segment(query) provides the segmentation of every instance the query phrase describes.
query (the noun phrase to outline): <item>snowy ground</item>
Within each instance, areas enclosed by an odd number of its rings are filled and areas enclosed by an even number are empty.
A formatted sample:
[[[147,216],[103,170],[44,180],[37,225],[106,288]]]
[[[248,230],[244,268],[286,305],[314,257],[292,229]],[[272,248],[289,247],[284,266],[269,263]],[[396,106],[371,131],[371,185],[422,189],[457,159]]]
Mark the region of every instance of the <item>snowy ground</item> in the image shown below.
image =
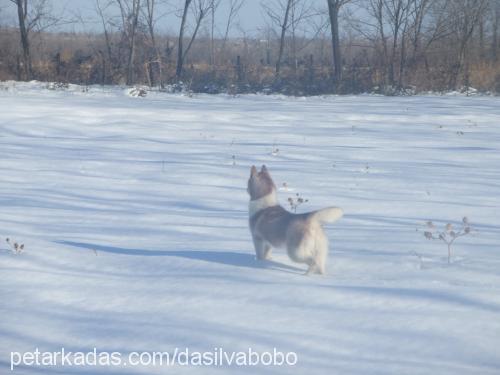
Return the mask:
[[[500,370],[500,98],[487,97],[438,96],[389,98],[376,96],[297,98],[273,96],[189,96],[151,93],[145,98],[129,97],[122,88],[46,91],[41,84],[2,84],[0,88],[0,296],[0,372],[5,374],[10,365],[10,352],[41,351],[71,350],[76,351],[171,351],[176,347],[207,352],[219,347],[227,351],[296,351],[299,360],[295,367],[126,367],[18,367],[14,374],[52,373],[189,374],[193,373],[370,374],[498,374]],[[266,163],[280,188],[281,203],[297,193],[310,201],[297,208],[299,213],[335,204],[344,208],[346,217],[326,229],[331,242],[327,277],[302,275],[306,267],[289,262],[283,251],[275,251],[273,262],[263,265],[255,261],[247,224],[246,184],[250,165]],[[456,225],[467,215],[475,230],[472,235],[456,240],[451,265],[447,264],[445,244],[426,240],[420,230],[428,219],[441,226],[450,221]],[[6,237],[26,244],[23,253],[15,255],[4,241]]]

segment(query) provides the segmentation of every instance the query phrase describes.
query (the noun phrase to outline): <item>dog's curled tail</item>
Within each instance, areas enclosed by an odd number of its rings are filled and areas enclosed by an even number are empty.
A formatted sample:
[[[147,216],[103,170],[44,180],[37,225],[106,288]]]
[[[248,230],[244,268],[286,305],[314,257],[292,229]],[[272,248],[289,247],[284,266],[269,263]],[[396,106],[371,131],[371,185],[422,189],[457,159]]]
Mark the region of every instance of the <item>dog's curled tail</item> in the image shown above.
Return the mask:
[[[310,218],[313,220],[317,220],[321,223],[332,223],[338,220],[342,217],[344,212],[341,208],[335,207],[328,207],[330,208],[325,208],[314,212],[312,213]]]

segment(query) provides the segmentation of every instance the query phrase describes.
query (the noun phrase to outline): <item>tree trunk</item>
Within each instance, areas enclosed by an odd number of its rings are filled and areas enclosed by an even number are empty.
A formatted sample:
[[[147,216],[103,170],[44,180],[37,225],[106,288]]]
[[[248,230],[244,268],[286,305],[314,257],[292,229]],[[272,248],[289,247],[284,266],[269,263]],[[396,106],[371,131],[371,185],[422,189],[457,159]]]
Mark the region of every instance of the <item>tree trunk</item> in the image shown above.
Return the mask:
[[[215,50],[214,41],[215,21],[215,0],[211,0],[211,16],[210,45],[210,65],[213,69],[214,68],[215,60]]]
[[[99,0],[97,0],[96,3],[97,10],[102,24],[104,36],[106,47],[107,58],[109,65],[109,74],[107,74],[109,77],[111,83],[114,77],[114,73],[115,65],[113,61],[113,57],[111,39],[108,30],[106,21]],[[106,75],[103,78],[103,84],[108,82],[105,79]]]
[[[400,60],[399,71],[398,88],[401,89],[404,85],[404,78],[406,62],[406,31],[407,25],[405,24],[402,32],[401,43],[401,51]]]
[[[150,82],[153,86],[155,84],[154,73],[152,65],[157,64],[158,68],[158,79],[160,88],[164,89],[163,74],[163,65],[162,56],[157,44],[155,35],[154,22],[155,0],[146,0],[147,12],[147,24],[153,50],[155,55],[156,61],[152,61],[151,57],[149,63],[150,67],[149,71],[150,77]],[[167,44],[168,46],[168,39]]]
[[[183,68],[184,57],[183,50],[183,42],[185,25],[187,17],[188,9],[192,0],[185,0],[185,3],[180,27],[178,43],[178,54],[176,70],[176,76],[178,79],[182,76]]]
[[[140,7],[140,0],[134,0],[132,7],[132,23],[130,31],[129,40],[129,52],[127,64],[127,80],[126,84],[131,86],[134,82],[134,68],[135,50],[136,28],[137,30],[138,19]]]
[[[498,59],[498,32],[500,17],[500,5],[496,4],[494,19],[493,26],[493,30],[492,51],[492,58],[495,63]]]
[[[399,26],[398,19],[396,19],[394,27],[393,40],[390,62],[388,68],[389,70],[388,74],[389,80],[389,84],[394,87],[395,79],[395,65],[396,59],[399,34]]]
[[[195,29],[192,36],[184,53],[182,59],[184,61],[195,39],[202,21],[205,14],[203,11],[200,11],[200,13],[197,19]]]
[[[27,14],[27,0],[16,0],[17,9],[21,41],[21,44],[23,52],[23,73],[25,79],[29,81],[32,77],[32,71],[30,51],[30,46],[28,36],[28,31],[25,22]]]
[[[333,64],[334,66],[334,77],[335,91],[339,91],[339,87],[342,81],[342,60],[340,46],[338,16],[340,4],[338,0],[328,0],[328,6],[330,23],[332,38]]]
[[[277,60],[275,74],[275,78],[278,79],[280,74],[281,63],[284,50],[286,31],[288,27],[288,20],[291,7],[294,0],[287,0],[287,4],[283,23],[281,26],[281,34],[280,41],[278,58]]]
[[[481,60],[483,59],[485,54],[484,53],[484,17],[480,17],[480,18],[478,21],[479,44],[479,56]]]

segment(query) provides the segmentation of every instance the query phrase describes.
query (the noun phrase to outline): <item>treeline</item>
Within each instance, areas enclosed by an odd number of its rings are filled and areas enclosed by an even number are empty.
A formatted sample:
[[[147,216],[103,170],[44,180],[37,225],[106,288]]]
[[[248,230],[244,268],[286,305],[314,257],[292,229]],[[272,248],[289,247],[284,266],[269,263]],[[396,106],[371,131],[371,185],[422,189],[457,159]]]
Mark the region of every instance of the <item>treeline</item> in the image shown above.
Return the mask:
[[[95,20],[99,26],[95,31],[74,33],[50,31],[62,23],[85,22],[74,15],[68,18],[52,11],[50,0],[10,0],[17,16],[16,27],[0,26],[0,79],[56,81],[61,83],[146,85],[213,93],[222,92],[279,92],[296,95],[373,92],[395,95],[426,91],[466,90],[471,87],[486,92],[500,93],[499,39],[500,0],[324,0],[324,7],[318,7],[307,0],[269,0],[261,5],[265,26],[250,34],[237,25],[244,0],[95,0]],[[178,17],[178,33],[170,35],[158,32],[158,25],[165,20],[161,11],[168,5],[176,7]]]

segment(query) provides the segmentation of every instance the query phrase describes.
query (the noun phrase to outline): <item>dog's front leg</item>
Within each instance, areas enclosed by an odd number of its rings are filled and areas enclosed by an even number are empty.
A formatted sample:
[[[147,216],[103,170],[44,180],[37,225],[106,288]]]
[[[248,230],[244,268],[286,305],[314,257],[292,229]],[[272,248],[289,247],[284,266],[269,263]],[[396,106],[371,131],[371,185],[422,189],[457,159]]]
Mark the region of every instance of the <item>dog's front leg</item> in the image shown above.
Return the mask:
[[[272,246],[266,242],[265,244],[264,242],[264,259],[269,260],[273,259],[272,258],[271,254],[272,250]]]
[[[270,259],[271,255],[271,246],[265,241],[261,238],[254,236],[253,237],[253,241],[255,249],[257,259],[259,260],[263,260]]]

